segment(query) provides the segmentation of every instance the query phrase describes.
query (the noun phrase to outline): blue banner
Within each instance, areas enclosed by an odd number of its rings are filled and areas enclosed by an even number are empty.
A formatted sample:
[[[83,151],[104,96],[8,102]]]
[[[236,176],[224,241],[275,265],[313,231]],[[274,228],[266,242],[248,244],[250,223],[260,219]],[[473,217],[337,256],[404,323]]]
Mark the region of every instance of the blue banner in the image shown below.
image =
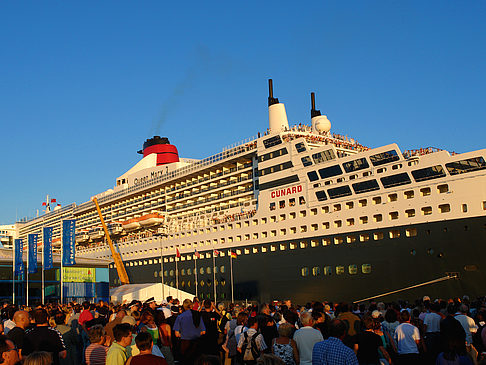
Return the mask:
[[[52,246],[52,238],[53,228],[51,227],[44,227],[43,230],[43,268],[44,270],[48,270],[53,268]]]
[[[62,262],[63,266],[70,266],[75,265],[75,220],[62,220]]]
[[[18,276],[23,275],[23,271],[24,267],[23,262],[23,240],[21,239],[15,239],[14,242],[14,275]]]
[[[29,234],[28,237],[28,272],[29,274],[33,274],[37,272],[37,252],[38,234]]]

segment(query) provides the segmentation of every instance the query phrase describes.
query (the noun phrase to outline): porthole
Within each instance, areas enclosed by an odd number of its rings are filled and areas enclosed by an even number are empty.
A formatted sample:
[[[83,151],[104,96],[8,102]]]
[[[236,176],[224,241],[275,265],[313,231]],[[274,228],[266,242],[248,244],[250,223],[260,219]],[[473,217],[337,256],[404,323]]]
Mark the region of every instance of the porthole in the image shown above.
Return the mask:
[[[339,275],[344,274],[345,271],[344,266],[336,266],[336,274]]]
[[[206,274],[211,274],[212,272],[212,271],[211,267],[207,267],[206,270]]]
[[[154,277],[158,277],[158,271],[155,271],[154,273]]]
[[[433,255],[435,251],[433,250],[435,249],[430,248],[428,249],[427,250],[427,254],[432,255]]]
[[[357,265],[349,265],[348,267],[348,271],[350,275],[354,275],[357,274],[358,270]]]
[[[312,270],[312,275],[315,276],[319,276],[320,274],[320,267],[316,266],[317,267],[313,267]]]
[[[413,248],[410,252],[411,255],[414,256],[416,255],[416,250],[414,249]]]
[[[323,274],[327,276],[332,275],[332,267],[330,266],[325,266],[323,272]]]
[[[225,266],[223,265],[221,266],[220,267],[220,273],[223,274],[225,273]]]
[[[205,271],[203,267],[202,266],[199,270],[199,272],[202,276],[205,272]]]
[[[181,275],[185,276],[186,274],[186,270],[185,269],[181,269]]]
[[[371,273],[372,269],[372,265],[370,264],[362,264],[361,267],[362,273],[367,274]]]
[[[174,276],[174,270],[170,270],[169,275],[170,276]]]
[[[227,285],[226,284],[226,280],[225,279],[221,279],[220,285],[221,284],[223,286]]]
[[[309,275],[309,271],[308,267],[305,267],[301,268],[301,276],[304,277],[308,276]]]
[[[205,283],[204,280],[201,280],[200,282],[200,286],[203,287],[204,287]]]

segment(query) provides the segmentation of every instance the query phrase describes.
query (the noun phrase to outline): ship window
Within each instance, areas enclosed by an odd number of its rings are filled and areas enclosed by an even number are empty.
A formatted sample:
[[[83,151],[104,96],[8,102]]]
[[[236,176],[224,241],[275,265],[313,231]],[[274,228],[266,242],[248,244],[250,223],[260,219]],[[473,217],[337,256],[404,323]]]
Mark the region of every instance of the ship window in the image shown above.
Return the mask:
[[[297,152],[302,153],[300,152],[305,152],[306,150],[305,144],[301,142],[295,144],[295,149],[296,147]]]
[[[377,232],[373,234],[373,238],[375,241],[380,240],[382,240],[384,238],[384,234],[381,232]]]
[[[287,148],[283,148],[278,150],[259,156],[258,159],[259,162],[263,162],[273,158],[280,157],[280,156],[288,154]]]
[[[272,211],[276,209],[276,205],[275,202],[271,202],[270,205],[270,210]]]
[[[346,204],[346,208],[348,209],[352,209],[354,207],[354,203],[352,202],[347,202]]]
[[[404,193],[405,199],[412,199],[414,196],[414,191],[412,190],[408,191],[405,191]]]
[[[349,265],[348,267],[348,271],[350,275],[354,275],[357,274],[358,270],[357,265]]]
[[[328,150],[320,152],[319,152],[312,155],[312,157],[314,161],[316,164],[330,160],[335,159],[335,155],[333,150]]]
[[[396,170],[397,169],[402,168],[402,164],[396,164],[392,166],[392,170]]]
[[[259,171],[259,176],[266,176],[266,175],[285,170],[293,167],[293,165],[291,161],[289,161],[279,164],[266,168],[263,169]]]
[[[324,168],[318,170],[319,172],[320,177],[323,179],[329,178],[334,176],[341,175],[342,173],[341,167],[339,165],[335,165],[333,166],[332,166]]]
[[[187,275],[192,275],[192,269],[188,268],[187,271]]]
[[[280,235],[286,235],[286,229],[280,229]]]
[[[412,174],[414,178],[417,182],[434,179],[437,178],[446,177],[445,172],[442,166],[441,165],[437,165],[435,166],[429,167],[417,170],[412,171]]]
[[[420,189],[421,195],[423,196],[427,196],[431,195],[431,189],[428,187]]]
[[[327,229],[326,230],[330,228],[330,223],[328,222],[323,222],[322,225],[323,229]]]
[[[256,226],[258,225],[258,220],[256,219],[253,220],[253,225]],[[221,226],[222,229],[220,230],[224,230],[224,226]]]
[[[305,217],[306,215],[306,211],[304,210],[299,212],[299,217]]]
[[[334,204],[333,209],[335,211],[340,211],[341,209],[341,204]]]
[[[252,248],[252,253],[255,254],[259,253],[258,252],[258,249],[255,247]]]
[[[352,243],[356,242],[356,236],[347,236],[347,243]]]
[[[285,208],[285,200],[284,202],[283,200],[279,202],[279,208],[281,209]]]
[[[275,223],[276,221],[276,216],[271,216],[270,218],[270,222]]]
[[[296,227],[291,227],[290,229],[290,233],[293,234],[297,233],[296,232]]]
[[[441,184],[443,185],[438,185],[437,187],[438,193],[447,193],[449,191],[448,186],[447,184]]]
[[[305,198],[302,196],[300,196],[299,199],[299,205],[303,205],[307,202],[305,202]]]
[[[484,169],[486,169],[486,163],[483,157],[478,157],[469,159],[462,160],[446,164],[446,167],[450,174],[453,175]]]
[[[486,201],[483,201],[482,204],[482,209],[485,210],[486,210]]]
[[[359,218],[360,220],[360,224],[367,224],[368,222],[368,218],[367,216],[363,216]]]
[[[388,176],[383,177],[380,179],[384,187],[387,188],[398,186],[411,183],[411,181],[407,173],[402,173],[394,175]]]
[[[372,268],[371,264],[365,264],[361,265],[361,267],[362,273],[367,274],[371,273],[372,269]]]
[[[375,197],[371,200],[373,200],[373,203],[374,205],[381,204],[381,197]]]
[[[169,274],[171,277],[174,276],[174,270],[170,270],[169,273]]]
[[[466,213],[468,211],[468,207],[467,204],[462,204],[462,212]]]
[[[293,250],[297,248],[297,244],[295,243],[290,243],[289,247],[292,251]]]
[[[450,204],[441,204],[443,205],[439,205],[439,209],[440,213],[445,213],[450,212]]]
[[[363,242],[369,241],[370,237],[369,234],[361,234],[360,237],[360,241]]]
[[[315,276],[319,276],[320,274],[320,267],[316,267],[318,266],[312,268],[312,275]]]
[[[181,275],[186,275],[186,273],[185,269],[181,269]]]
[[[382,219],[382,214],[377,214],[373,216],[374,223],[375,222],[381,222],[383,218]]]
[[[311,215],[317,215],[317,208],[313,208],[312,210],[311,208]]]
[[[266,248],[268,247],[262,246],[261,248],[261,252],[264,253],[266,253],[268,249]]]
[[[291,219],[295,219],[296,217],[296,213],[294,212],[293,212],[289,213],[290,220]]]
[[[318,180],[319,178],[316,171],[311,171],[307,173],[307,175],[310,181],[312,182]]]
[[[381,167],[383,168],[378,168],[377,171],[378,174],[383,173],[387,171],[386,167]]]
[[[405,211],[405,212],[407,216],[408,217],[410,218],[415,216],[415,209],[409,209]]]
[[[343,243],[344,241],[342,237],[338,236],[334,238],[334,244],[338,245]]]
[[[336,274],[339,275],[344,274],[345,271],[344,266],[336,266]]]
[[[395,150],[391,150],[389,151],[370,156],[370,161],[372,162],[373,166],[377,166],[389,163],[394,161],[398,161],[399,157],[396,151]]]
[[[329,238],[323,238],[322,241],[323,246],[327,246],[331,244],[331,239]]]
[[[327,276],[332,275],[332,267],[330,266],[325,266],[323,269],[323,274]]]
[[[315,239],[314,239],[312,240],[311,241],[311,247],[317,247],[319,245],[319,241]]]
[[[362,199],[358,201],[360,207],[364,207],[367,206],[367,201],[366,199]]]
[[[280,144],[282,143],[280,136],[274,136],[272,137],[267,139],[263,141],[265,148],[269,148]]]
[[[325,214],[329,213],[330,209],[329,210],[329,206],[325,206],[321,208],[321,212],[324,214]]]
[[[391,202],[397,201],[398,197],[399,196],[395,193],[393,194],[389,194],[388,197],[388,201]]]
[[[343,162],[343,167],[345,171],[349,173],[350,172],[358,171],[369,167],[369,165],[366,159],[365,158],[361,158],[356,160],[344,163]]]
[[[307,226],[303,225],[305,226],[301,226],[300,228],[300,232],[302,233],[307,232]]]
[[[355,222],[354,218],[350,218],[346,220],[347,226],[353,226]]]
[[[425,207],[421,208],[422,215],[431,215],[432,213],[432,207],[428,206],[429,207]]]
[[[415,228],[408,228],[410,229],[406,229],[406,237],[412,237],[417,236],[417,229]]]
[[[340,220],[336,220],[335,222],[334,220],[334,225],[336,228],[340,228],[342,225],[342,221]]]
[[[277,236],[276,235],[276,230],[271,230],[270,232],[270,236],[273,237]]]
[[[399,213],[397,212],[390,212],[389,214],[390,220],[395,220],[399,218]]]
[[[329,189],[327,191],[330,198],[333,199],[346,196],[353,195],[349,186],[345,185],[340,187]]]
[[[280,221],[284,221],[286,219],[286,215],[285,214],[281,214],[280,217]]]
[[[312,232],[313,231],[317,231],[318,229],[318,224],[312,224],[311,227]]]
[[[391,230],[389,233],[389,237],[392,239],[399,238],[400,236],[400,231],[398,230]]]
[[[305,267],[301,268],[301,276],[304,277],[308,276],[309,275],[309,271],[308,267]]]
[[[302,163],[304,167],[311,166],[313,162],[312,163],[312,159],[308,156],[305,156],[301,158]]]

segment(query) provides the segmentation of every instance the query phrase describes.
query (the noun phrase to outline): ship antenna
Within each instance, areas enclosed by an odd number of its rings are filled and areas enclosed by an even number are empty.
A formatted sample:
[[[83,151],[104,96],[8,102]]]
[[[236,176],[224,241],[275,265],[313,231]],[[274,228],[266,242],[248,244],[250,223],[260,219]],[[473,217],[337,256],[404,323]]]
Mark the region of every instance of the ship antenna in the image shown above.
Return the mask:
[[[313,92],[311,92],[311,118],[313,118],[317,116],[321,116],[321,114],[320,110],[316,110],[315,107],[315,93]]]
[[[270,106],[279,103],[278,98],[274,98],[273,95],[273,83],[272,79],[269,79],[268,81],[269,85],[269,89],[268,106]]]

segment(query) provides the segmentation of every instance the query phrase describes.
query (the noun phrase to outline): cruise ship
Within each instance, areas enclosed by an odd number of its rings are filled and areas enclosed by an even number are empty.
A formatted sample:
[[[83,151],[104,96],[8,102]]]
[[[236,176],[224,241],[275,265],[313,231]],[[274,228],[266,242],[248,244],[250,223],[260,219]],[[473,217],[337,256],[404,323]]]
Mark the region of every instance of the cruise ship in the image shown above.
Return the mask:
[[[337,301],[390,300],[397,298],[469,296],[484,295],[486,256],[481,254],[486,238],[486,149],[458,154],[435,148],[401,150],[395,142],[375,148],[365,147],[350,137],[331,133],[331,122],[315,108],[315,94],[311,95],[310,124],[289,125],[284,105],[274,95],[270,79],[268,100],[269,126],[265,132],[224,149],[220,153],[201,160],[182,158],[168,139],[157,136],[146,140],[141,151],[142,159],[117,179],[113,188],[95,195],[117,252],[121,255],[130,283],[164,283],[206,299],[230,300],[233,291],[234,299],[266,301],[289,299],[301,303],[316,299]],[[76,255],[80,257],[112,259],[95,205],[91,199],[84,203],[68,205],[33,219],[18,223],[20,238],[26,239],[29,233],[40,233],[43,226],[54,226],[54,244],[59,246],[61,219],[76,219]],[[111,286],[121,285],[114,262],[110,267]]]

